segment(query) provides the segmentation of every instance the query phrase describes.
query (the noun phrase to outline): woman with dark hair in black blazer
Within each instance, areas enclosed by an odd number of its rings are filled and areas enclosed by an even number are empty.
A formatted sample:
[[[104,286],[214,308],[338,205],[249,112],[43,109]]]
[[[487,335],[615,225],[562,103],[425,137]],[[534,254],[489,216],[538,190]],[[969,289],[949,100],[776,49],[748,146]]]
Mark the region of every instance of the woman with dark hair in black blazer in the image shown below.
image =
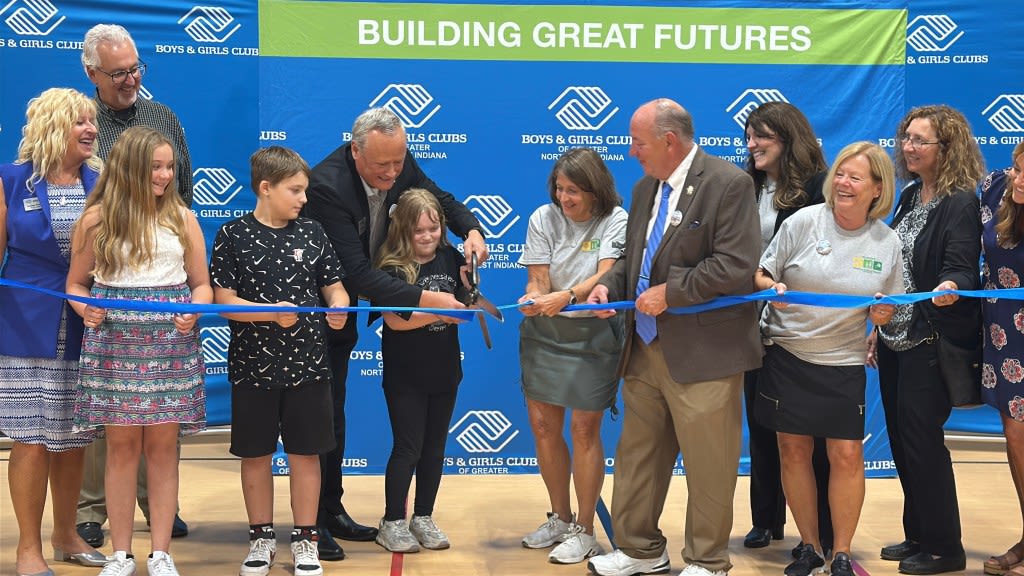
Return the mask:
[[[769,245],[784,220],[803,207],[824,202],[822,188],[828,168],[811,124],[800,110],[788,102],[767,102],[751,112],[745,124],[745,135],[748,150],[747,171],[754,180],[758,198],[761,227],[762,251]],[[786,501],[783,490],[778,445],[775,431],[756,422],[752,410],[757,394],[760,369],[746,372],[744,387],[749,435],[751,513],[753,526],[744,539],[744,547],[757,548],[768,546],[772,540],[782,540],[786,514]],[[819,536],[823,550],[831,549],[833,540],[830,510],[828,503],[828,462],[823,438],[815,441],[813,462],[818,486]]]

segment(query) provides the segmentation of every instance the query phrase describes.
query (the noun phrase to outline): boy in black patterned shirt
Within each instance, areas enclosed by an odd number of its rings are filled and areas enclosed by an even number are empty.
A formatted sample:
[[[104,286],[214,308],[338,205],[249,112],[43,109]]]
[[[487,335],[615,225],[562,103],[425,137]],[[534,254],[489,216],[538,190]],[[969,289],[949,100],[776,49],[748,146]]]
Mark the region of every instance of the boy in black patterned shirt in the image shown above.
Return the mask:
[[[273,524],[273,482],[270,463],[280,434],[289,457],[291,498],[294,522],[291,544],[296,576],[320,576],[323,572],[318,556],[316,523],[320,478],[319,454],[334,448],[330,387],[330,368],[327,362],[324,321],[333,329],[342,329],[348,316],[343,312],[321,314],[288,312],[288,306],[319,306],[320,296],[331,307],[346,307],[350,302],[340,280],[343,272],[320,224],[298,215],[306,200],[309,172],[307,163],[292,150],[277,146],[256,151],[250,159],[253,191],[258,195],[254,212],[223,224],[215,240],[210,266],[215,303],[232,305],[251,304],[281,306],[281,312],[227,313],[232,335],[228,354],[229,378],[232,384],[232,428],[230,453],[242,458],[241,471],[243,492],[250,528],[250,551],[240,569],[240,576],[263,576],[268,574],[277,550]]]

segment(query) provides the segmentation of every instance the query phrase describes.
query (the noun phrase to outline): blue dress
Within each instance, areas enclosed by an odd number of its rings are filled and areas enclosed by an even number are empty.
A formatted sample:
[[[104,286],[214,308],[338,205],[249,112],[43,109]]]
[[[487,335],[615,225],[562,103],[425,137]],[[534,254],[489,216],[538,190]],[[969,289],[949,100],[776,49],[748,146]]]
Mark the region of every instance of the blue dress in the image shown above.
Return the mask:
[[[983,301],[984,333],[984,350],[982,384],[982,395],[984,402],[1017,421],[1024,422],[1024,332],[1024,304],[1021,300],[988,298]],[[1024,271],[1024,247],[1020,244],[1008,249],[999,246],[996,242],[997,211],[1009,181],[1008,171],[1001,170],[988,174],[981,187],[983,234],[983,276],[985,290],[1016,288],[1021,287],[1021,275]]]
[[[56,336],[56,358],[8,356],[0,354],[0,431],[16,441],[26,444],[43,444],[48,451],[58,452],[82,447],[93,440],[72,431],[73,406],[79,361],[65,359],[66,345],[80,346],[79,340],[68,334],[69,322],[80,321],[67,306],[63,306]],[[48,184],[45,196],[48,202],[52,232],[61,253],[67,261],[70,256],[70,243],[72,226],[82,213],[86,198],[86,190],[82,183],[63,186]],[[7,235],[16,234],[23,221],[15,217],[15,211],[8,211]]]

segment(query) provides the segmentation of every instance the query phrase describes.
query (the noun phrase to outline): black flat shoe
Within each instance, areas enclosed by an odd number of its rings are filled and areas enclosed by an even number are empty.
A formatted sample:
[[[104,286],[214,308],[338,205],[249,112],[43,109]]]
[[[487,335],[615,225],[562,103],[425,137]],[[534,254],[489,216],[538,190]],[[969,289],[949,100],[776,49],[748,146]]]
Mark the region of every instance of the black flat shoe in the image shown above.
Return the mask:
[[[772,531],[765,528],[760,528],[755,526],[746,535],[743,542],[744,547],[749,548],[761,548],[769,546],[772,540]]]
[[[84,522],[76,525],[76,530],[79,536],[88,544],[94,548],[102,547],[104,540],[104,535],[101,524],[96,522]]]
[[[345,554],[343,550],[329,533],[325,527],[320,527],[318,530],[319,533],[317,545],[319,559],[323,561],[339,561],[345,559]]]
[[[899,564],[899,572],[906,574],[917,575],[927,575],[944,573],[948,572],[963,571],[966,567],[966,556],[964,552],[957,555],[945,556],[935,556],[925,552],[920,552],[902,560]]]
[[[357,523],[343,510],[340,514],[326,517],[324,524],[334,538],[338,538],[344,540],[362,542],[367,542],[375,540],[378,532],[377,528],[362,525]]]
[[[186,522],[182,520],[178,514],[176,514],[173,521],[171,535],[172,538],[181,538],[187,536],[189,533],[189,528]],[[147,527],[151,526],[149,519],[146,520]]]
[[[882,560],[899,561],[908,558],[920,552],[920,544],[916,542],[908,540],[893,545],[886,546],[881,549],[880,556]]]
[[[189,533],[189,529],[187,523],[180,518],[176,513],[172,526],[171,538],[179,538],[187,536]]]

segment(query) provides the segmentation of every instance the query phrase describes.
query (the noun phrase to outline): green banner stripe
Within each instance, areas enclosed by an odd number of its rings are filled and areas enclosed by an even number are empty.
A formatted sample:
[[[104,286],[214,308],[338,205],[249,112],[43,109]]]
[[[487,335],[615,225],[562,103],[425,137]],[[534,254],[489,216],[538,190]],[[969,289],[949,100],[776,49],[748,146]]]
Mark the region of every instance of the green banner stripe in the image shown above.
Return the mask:
[[[646,62],[788,64],[902,65],[905,51],[906,10],[741,8],[713,8],[450,4],[434,4],[261,0],[259,6],[261,56],[462,60]]]

